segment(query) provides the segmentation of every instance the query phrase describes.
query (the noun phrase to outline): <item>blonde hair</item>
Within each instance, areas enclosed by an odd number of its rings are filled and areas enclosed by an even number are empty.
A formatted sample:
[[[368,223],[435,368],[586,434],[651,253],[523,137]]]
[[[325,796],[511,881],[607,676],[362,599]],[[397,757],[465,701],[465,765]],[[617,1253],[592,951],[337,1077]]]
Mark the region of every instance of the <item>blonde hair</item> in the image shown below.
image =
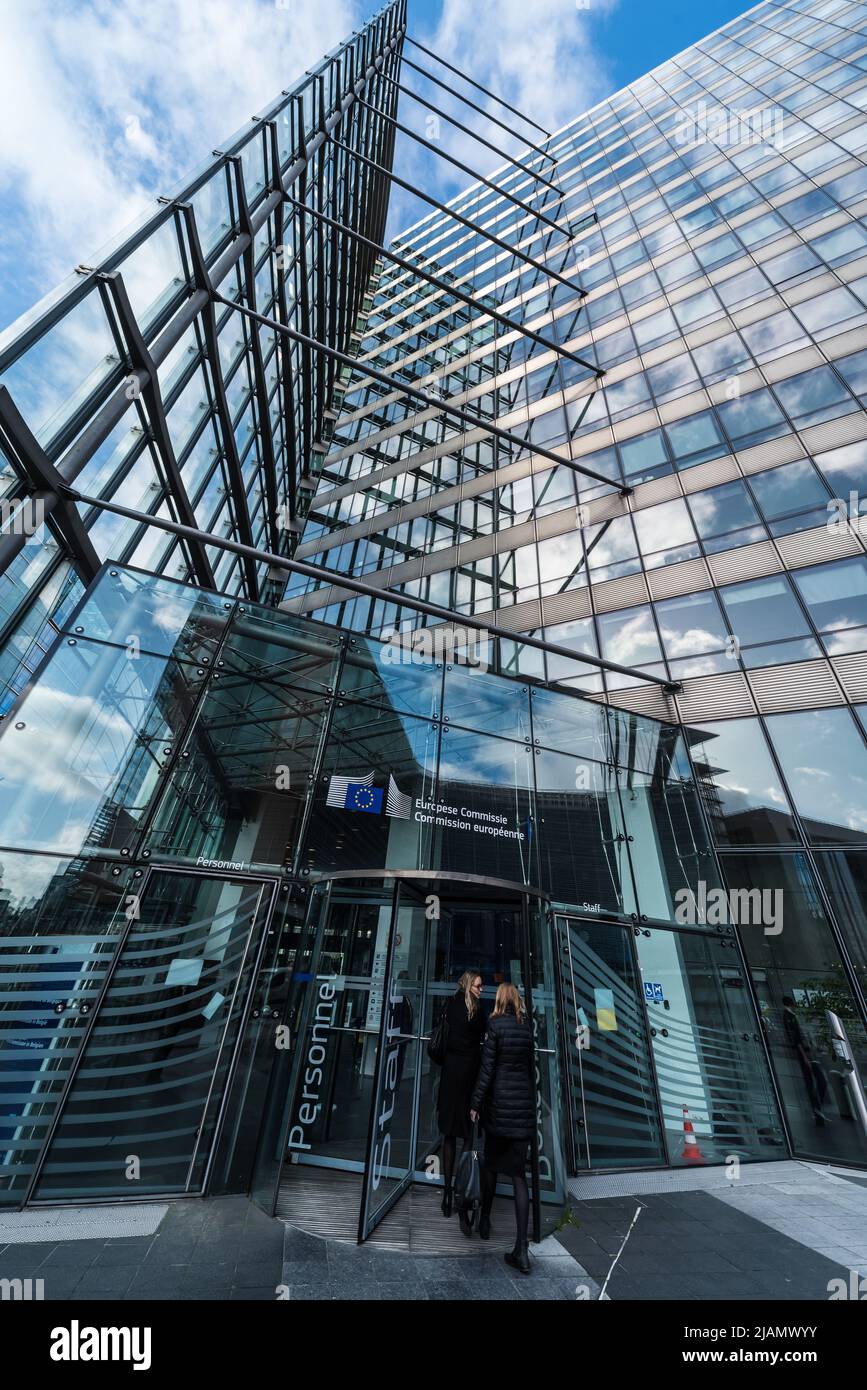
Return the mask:
[[[456,989],[463,994],[469,1018],[472,1019],[478,1006],[477,1001],[471,992],[471,987],[475,980],[481,979],[479,971],[474,970],[472,971],[465,971],[460,978]]]
[[[525,1022],[525,1013],[523,1001],[517,988],[512,984],[503,983],[498,986],[493,1012],[491,1018],[503,1016],[511,1010],[519,1022]]]

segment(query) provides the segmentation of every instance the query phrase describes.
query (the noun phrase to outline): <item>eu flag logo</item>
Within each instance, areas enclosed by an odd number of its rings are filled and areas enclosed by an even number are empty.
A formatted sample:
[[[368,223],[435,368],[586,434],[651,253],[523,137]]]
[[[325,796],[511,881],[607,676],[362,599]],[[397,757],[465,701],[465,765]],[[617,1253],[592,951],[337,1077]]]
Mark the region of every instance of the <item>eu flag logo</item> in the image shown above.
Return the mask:
[[[351,811],[367,812],[377,814],[381,812],[383,799],[383,790],[369,785],[354,783],[349,783],[346,790],[345,809]]]

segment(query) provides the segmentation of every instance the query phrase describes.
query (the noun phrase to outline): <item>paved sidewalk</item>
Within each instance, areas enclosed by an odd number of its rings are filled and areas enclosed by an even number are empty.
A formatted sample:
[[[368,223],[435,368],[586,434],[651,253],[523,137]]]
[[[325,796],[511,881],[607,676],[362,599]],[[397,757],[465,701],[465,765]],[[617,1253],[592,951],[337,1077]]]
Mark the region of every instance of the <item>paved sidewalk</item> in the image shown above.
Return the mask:
[[[560,1239],[601,1285],[611,1270],[605,1295],[613,1300],[829,1300],[829,1281],[842,1278],[848,1286],[850,1269],[867,1274],[867,1190],[863,1176],[799,1162],[783,1162],[775,1165],[742,1165],[738,1179],[728,1179],[724,1168],[583,1178],[570,1182],[575,1222],[560,1232]],[[641,1211],[623,1246],[638,1207]]]
[[[416,1200],[422,1212],[407,1235],[397,1220],[366,1245],[318,1236],[266,1216],[243,1196],[107,1207],[38,1209],[0,1214],[0,1280],[43,1280],[45,1300],[273,1300],[551,1301],[599,1299],[602,1284],[611,1300],[829,1300],[829,1281],[867,1275],[867,1175],[803,1163],[744,1166],[735,1182],[722,1169],[588,1176],[570,1182],[570,1220],[531,1251],[532,1275],[524,1277],[504,1264],[502,1251],[513,1231],[510,1203],[497,1199],[492,1242],[458,1240],[456,1220],[438,1223],[438,1254],[423,1253],[430,1229],[423,1210],[434,1199],[421,1188]],[[641,1213],[623,1245],[638,1207]]]
[[[242,1196],[202,1200],[191,1199],[158,1205],[136,1204],[135,1208],[123,1207],[38,1210],[6,1214],[0,1220],[0,1252],[0,1279],[43,1279],[45,1300],[194,1300],[275,1299],[281,1271],[284,1224],[269,1218]],[[17,1239],[8,1240],[18,1220]]]
[[[473,1247],[478,1253],[450,1257],[415,1255],[322,1239],[287,1227],[282,1278],[289,1300],[355,1300],[468,1301],[575,1300],[579,1284],[588,1283],[588,1275],[572,1254],[552,1235],[531,1248],[532,1275],[526,1276],[508,1267],[499,1252],[487,1252],[483,1243],[474,1236]]]

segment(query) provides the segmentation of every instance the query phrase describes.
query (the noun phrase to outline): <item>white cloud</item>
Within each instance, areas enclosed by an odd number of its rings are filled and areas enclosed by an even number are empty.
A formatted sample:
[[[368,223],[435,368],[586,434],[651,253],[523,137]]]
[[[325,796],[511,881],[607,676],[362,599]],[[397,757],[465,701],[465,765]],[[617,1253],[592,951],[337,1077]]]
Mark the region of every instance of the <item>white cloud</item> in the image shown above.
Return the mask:
[[[326,0],[284,7],[268,0],[94,0],[31,0],[0,4],[0,202],[6,234],[4,259],[17,270],[18,303],[12,293],[13,314],[24,308],[120,232],[247,121],[303,75],[303,71],[357,27],[361,16],[357,0]]]
[[[552,133],[584,112],[612,90],[604,55],[597,46],[595,23],[616,8],[619,0],[593,0],[592,10],[581,9],[571,0],[444,0],[439,23],[431,32],[418,32],[419,41]],[[408,44],[404,55],[505,123],[517,135],[516,139],[425,80],[407,67],[401,80],[513,157],[527,140],[545,141],[539,132]],[[413,151],[403,148],[400,166],[411,183],[434,191],[442,200],[452,197],[468,184],[467,178],[441,160],[434,161],[418,147]],[[494,154],[442,121],[441,147],[486,176],[501,163]],[[392,225],[397,229],[415,222],[430,210],[407,194],[395,189]],[[426,114],[414,101],[403,99],[401,120],[424,134]]]

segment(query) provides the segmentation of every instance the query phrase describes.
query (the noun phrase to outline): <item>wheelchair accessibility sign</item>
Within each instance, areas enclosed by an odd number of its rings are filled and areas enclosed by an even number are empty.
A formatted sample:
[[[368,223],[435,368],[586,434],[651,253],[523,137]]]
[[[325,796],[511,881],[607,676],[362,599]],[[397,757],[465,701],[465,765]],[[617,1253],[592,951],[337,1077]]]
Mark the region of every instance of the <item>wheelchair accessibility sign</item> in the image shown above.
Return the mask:
[[[664,1002],[663,985],[659,982],[644,981],[644,994],[647,1002]]]

